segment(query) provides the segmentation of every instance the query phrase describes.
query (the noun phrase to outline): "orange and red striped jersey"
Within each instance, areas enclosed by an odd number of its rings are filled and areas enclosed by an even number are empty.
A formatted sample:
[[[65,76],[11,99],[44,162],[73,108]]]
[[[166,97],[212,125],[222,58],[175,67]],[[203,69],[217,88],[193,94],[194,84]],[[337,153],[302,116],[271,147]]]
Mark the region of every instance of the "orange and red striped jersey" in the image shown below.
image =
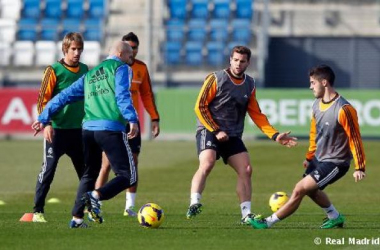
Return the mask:
[[[145,63],[139,60],[135,59],[135,60],[131,67],[133,72],[133,76],[132,83],[130,89],[134,106],[136,110],[139,110],[139,94],[143,104],[146,110],[150,116],[152,120],[159,120],[159,114],[155,102],[154,94],[152,88],[150,76],[147,67]]]

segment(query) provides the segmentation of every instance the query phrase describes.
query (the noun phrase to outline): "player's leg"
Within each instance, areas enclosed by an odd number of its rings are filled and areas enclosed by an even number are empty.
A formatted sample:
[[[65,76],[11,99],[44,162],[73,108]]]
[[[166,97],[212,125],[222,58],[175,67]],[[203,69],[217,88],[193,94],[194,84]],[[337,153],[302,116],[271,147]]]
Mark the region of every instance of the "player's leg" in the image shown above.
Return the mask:
[[[281,220],[286,218],[295,212],[298,208],[303,198],[310,193],[313,192],[319,188],[315,180],[309,175],[306,176],[296,184],[291,196],[286,204],[277,211],[270,216],[264,219],[259,219],[249,220],[252,226],[257,229],[262,229],[270,227]]]
[[[42,166],[37,178],[34,201],[34,211],[33,222],[46,222],[44,215],[44,211],[45,201],[55,174],[59,158],[63,155],[62,144],[62,139],[60,131],[55,130],[53,138],[51,143],[45,140],[44,139],[43,157],[43,161]]]
[[[137,216],[137,213],[135,209],[135,203],[137,192],[138,182],[136,182],[136,184],[126,190],[126,202],[124,211],[123,215],[125,216],[129,216],[133,217]],[[138,157],[140,152],[141,146],[141,133],[139,132],[137,136],[133,138],[128,140],[128,143],[131,149],[133,156],[134,163],[135,163],[137,177],[138,175]],[[129,130],[129,126],[127,126],[128,128]]]
[[[73,219],[70,223],[70,227],[74,228],[78,227],[82,227],[83,223],[84,209],[86,204],[88,210],[95,222],[101,223],[102,221],[100,206],[99,201],[100,197],[98,192],[94,191],[95,182],[99,173],[101,166],[101,160],[102,150],[97,143],[95,139],[95,131],[83,130],[83,144],[84,152],[85,170],[83,175],[80,181],[78,189],[74,206],[72,210]],[[85,205],[83,202],[84,199]]]
[[[249,156],[247,152],[243,152],[233,155],[228,158],[228,164],[234,169],[237,174],[236,192],[238,196],[240,204],[242,219],[241,223],[246,224],[248,218],[254,218],[255,216],[251,211],[251,205],[252,183],[251,185],[252,168],[250,162]]]
[[[67,138],[66,143],[66,150],[65,148],[66,153],[70,158],[72,162],[76,172],[79,180],[83,176],[85,167],[84,160],[83,144],[82,135],[82,129],[69,129],[71,130],[67,130],[66,137]]]

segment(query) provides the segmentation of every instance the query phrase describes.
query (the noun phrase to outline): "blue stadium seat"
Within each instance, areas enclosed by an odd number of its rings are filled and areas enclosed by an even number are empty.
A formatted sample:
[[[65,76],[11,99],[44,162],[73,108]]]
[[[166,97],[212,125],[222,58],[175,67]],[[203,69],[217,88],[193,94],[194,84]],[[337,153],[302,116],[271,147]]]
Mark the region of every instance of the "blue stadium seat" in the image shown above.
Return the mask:
[[[21,18],[18,23],[17,40],[24,41],[36,41],[37,39],[37,20],[32,18]]]
[[[62,14],[61,4],[61,0],[45,0],[45,7],[44,14],[45,18],[51,18],[60,19]]]
[[[85,40],[93,41],[97,41],[101,42],[104,36],[104,32],[103,21],[102,19],[92,18],[94,19],[86,19],[84,22],[84,28],[85,30],[83,34]]]
[[[251,21],[247,19],[235,19],[231,22],[232,30],[232,39],[235,41],[237,41],[248,45],[251,40],[252,34],[251,25]]]
[[[192,18],[207,19],[209,14],[208,4],[208,0],[191,0],[192,4],[191,16]]]
[[[66,15],[67,18],[82,18],[84,14],[84,10],[83,3],[84,5],[84,0],[67,0],[67,4]]]
[[[175,20],[168,20],[166,24],[166,36],[168,41],[183,41],[183,40],[185,36],[185,24],[183,20],[177,20],[179,19]]]
[[[38,0],[24,0],[23,2],[23,6],[21,16],[24,18],[39,18],[40,14],[40,1]]]
[[[68,19],[63,19],[62,24],[62,30],[61,34],[60,39],[64,39],[63,38],[67,33],[72,32],[77,32],[81,33],[82,32],[81,25],[80,27],[81,20],[76,18],[66,18]]]
[[[185,50],[186,54],[185,57],[185,61],[187,65],[195,66],[199,66],[203,64],[203,58],[202,49],[203,47],[201,42],[190,41],[185,44]]]
[[[210,21],[210,39],[213,41],[226,41],[228,38],[228,22],[227,20],[219,19],[214,19]]]
[[[165,60],[166,64],[171,65],[177,65],[181,63],[181,47],[182,47],[181,43],[177,42],[168,42],[164,44],[164,50]]]
[[[214,0],[214,5],[213,18],[228,19],[229,19],[230,15],[231,15],[230,0]]]
[[[252,7],[254,0],[236,0],[236,17],[239,18],[243,18],[252,19],[253,14]]]
[[[206,39],[207,33],[206,21],[203,19],[190,19],[188,23],[188,40],[193,41],[198,41],[202,42]]]
[[[187,11],[186,9],[187,5],[187,0],[168,0],[168,6],[170,14],[170,16],[173,20],[173,18],[180,19],[186,19]]]
[[[56,41],[58,40],[59,30],[59,23],[58,19],[46,18],[41,20],[41,31],[39,40],[52,41]]]
[[[206,44],[208,53],[207,54],[207,63],[214,66],[222,66],[228,63],[228,59],[225,53],[225,43],[221,42],[211,41]]]
[[[107,1],[105,0],[88,0],[89,7],[88,8],[88,12],[89,18],[105,18],[108,14],[108,8]]]

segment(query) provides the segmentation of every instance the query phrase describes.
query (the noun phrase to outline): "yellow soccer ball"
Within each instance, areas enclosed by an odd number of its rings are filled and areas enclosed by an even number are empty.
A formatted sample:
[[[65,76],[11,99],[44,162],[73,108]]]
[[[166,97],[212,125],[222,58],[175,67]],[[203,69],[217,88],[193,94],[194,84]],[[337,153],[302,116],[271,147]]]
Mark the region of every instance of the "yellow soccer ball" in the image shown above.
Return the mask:
[[[148,203],[144,205],[139,209],[137,217],[140,225],[147,228],[157,228],[161,225],[165,218],[163,209],[158,205],[154,203]]]
[[[279,191],[281,192],[276,192],[272,194],[269,200],[269,205],[272,211],[275,212],[279,210],[289,199],[289,198],[286,192],[285,192]]]

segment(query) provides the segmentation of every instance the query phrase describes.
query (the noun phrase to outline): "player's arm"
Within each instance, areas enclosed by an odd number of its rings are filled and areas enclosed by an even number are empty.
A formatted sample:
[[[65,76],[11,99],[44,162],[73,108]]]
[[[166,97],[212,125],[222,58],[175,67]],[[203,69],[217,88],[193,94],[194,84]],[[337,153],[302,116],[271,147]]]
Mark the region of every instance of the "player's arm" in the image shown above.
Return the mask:
[[[253,90],[251,94],[249,101],[248,107],[248,111],[247,109],[249,115],[252,120],[261,131],[270,138],[276,141],[276,137],[280,134],[279,133],[270,123],[266,115],[262,113],[257,100],[256,97],[256,90]]]
[[[364,149],[361,137],[358,120],[357,113],[355,109],[350,105],[345,105],[340,109],[338,120],[344,129],[348,137],[350,149],[355,163],[355,170],[359,170],[365,173],[365,167],[366,163]]]
[[[306,159],[307,161],[311,161],[314,157],[314,156],[316,149],[316,133],[317,135],[316,126],[316,121],[314,115],[312,115],[310,127],[309,138],[309,146],[308,150],[306,154]]]
[[[201,89],[196,102],[194,110],[199,120],[206,128],[208,130],[212,132],[216,132],[219,130],[219,126],[215,122],[212,117],[208,107],[210,103],[215,97],[217,91],[217,87],[216,78],[215,74],[211,74],[206,77],[206,78]]]
[[[148,70],[146,69],[144,76],[141,83],[139,87],[139,91],[141,99],[146,110],[150,116],[152,121],[159,121],[159,115],[155,102],[154,94],[152,90],[152,86],[151,81]]]
[[[39,92],[39,94],[37,102],[37,110],[39,115],[45,107],[47,103],[51,100],[55,86],[56,86],[56,81],[57,81],[55,73],[52,67],[50,66],[49,66],[45,69],[41,84]]]

